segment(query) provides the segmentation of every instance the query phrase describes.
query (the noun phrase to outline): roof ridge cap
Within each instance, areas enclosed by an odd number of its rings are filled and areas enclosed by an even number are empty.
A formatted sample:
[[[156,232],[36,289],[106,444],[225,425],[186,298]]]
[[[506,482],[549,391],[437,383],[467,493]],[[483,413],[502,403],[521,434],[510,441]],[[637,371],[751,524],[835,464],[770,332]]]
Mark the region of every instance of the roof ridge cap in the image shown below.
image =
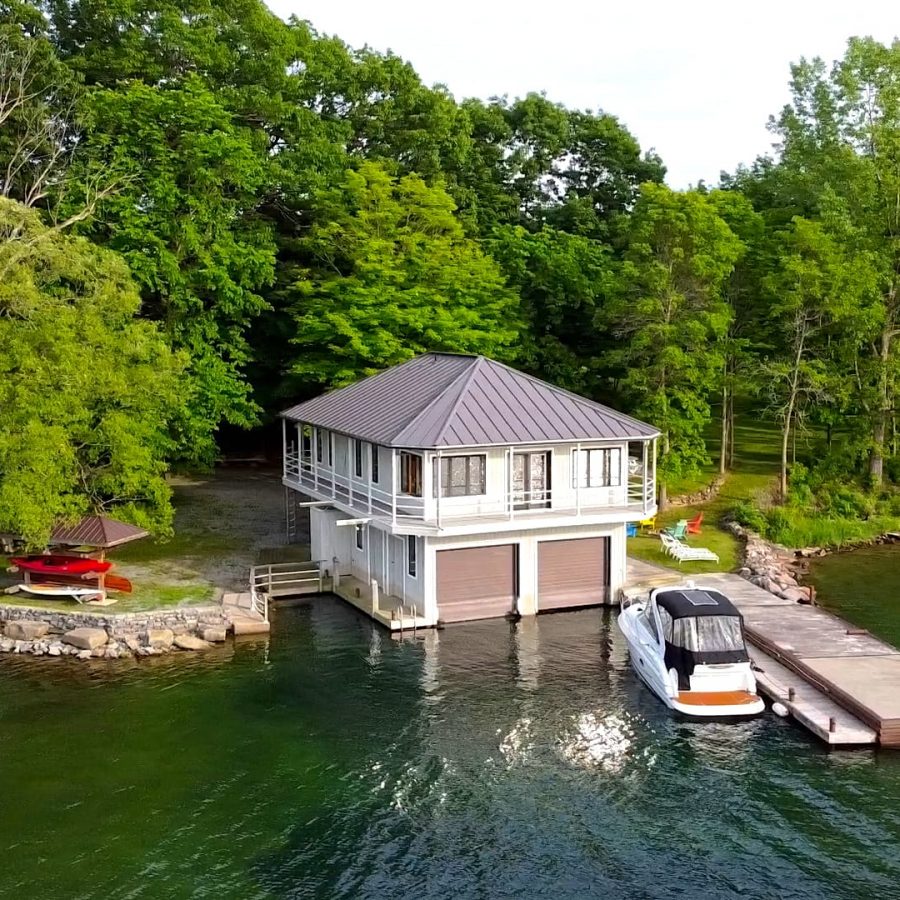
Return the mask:
[[[468,367],[461,372],[441,391],[434,397],[420,410],[396,432],[390,438],[391,442],[395,441],[405,432],[409,429],[413,428],[421,418],[425,416],[429,411],[447,392],[453,388],[460,382],[465,382],[470,376],[475,364]],[[459,398],[457,398],[451,410],[451,414],[456,410]],[[446,421],[441,430],[441,435],[446,425]],[[450,355],[462,356],[462,354],[447,354]],[[429,353],[423,355],[431,355],[430,350]]]
[[[468,386],[475,374],[481,367],[485,360],[485,356],[479,355],[475,358],[475,362],[466,370],[462,374],[466,376],[460,387],[459,393],[447,415],[441,428],[435,438],[434,445],[439,445],[449,425],[451,420],[455,415],[459,407],[466,392]]]
[[[574,392],[551,383],[518,369],[496,360],[490,359],[489,363],[502,367],[515,375],[526,379],[538,385],[576,401],[580,406],[599,407],[605,411],[621,419],[658,430],[653,426],[634,417],[594,400],[582,396]]]

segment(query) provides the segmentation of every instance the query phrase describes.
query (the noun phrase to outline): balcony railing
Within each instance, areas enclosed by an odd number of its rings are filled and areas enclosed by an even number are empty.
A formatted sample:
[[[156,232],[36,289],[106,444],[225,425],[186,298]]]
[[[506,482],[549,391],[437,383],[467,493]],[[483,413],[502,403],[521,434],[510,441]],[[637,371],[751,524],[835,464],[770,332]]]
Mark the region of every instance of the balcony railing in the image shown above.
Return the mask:
[[[284,465],[284,478],[317,499],[332,499],[360,513],[400,524],[444,525],[478,521],[501,521],[555,515],[595,515],[607,513],[627,513],[636,518],[651,514],[656,505],[654,479],[631,475],[625,488],[610,488],[608,492],[618,494],[619,502],[600,502],[595,489],[567,490],[536,489],[531,491],[510,491],[488,495],[432,498],[426,506],[425,498],[411,496],[400,492],[392,493],[381,486],[354,479],[325,467],[316,466],[308,459],[301,460],[297,453],[287,453]]]

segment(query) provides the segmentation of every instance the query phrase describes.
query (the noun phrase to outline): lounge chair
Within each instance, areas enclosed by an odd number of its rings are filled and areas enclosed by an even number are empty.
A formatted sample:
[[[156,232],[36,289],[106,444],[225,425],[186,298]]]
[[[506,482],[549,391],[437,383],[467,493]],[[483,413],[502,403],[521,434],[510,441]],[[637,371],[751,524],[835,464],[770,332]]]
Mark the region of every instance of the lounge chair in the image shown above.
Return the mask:
[[[670,535],[662,532],[660,536],[665,552],[677,560],[679,564],[686,560],[691,561],[712,561],[719,562],[719,556],[707,548],[697,547],[691,547],[674,538]]]
[[[704,515],[702,511],[693,518],[687,521],[687,534],[701,534],[701,526]]]

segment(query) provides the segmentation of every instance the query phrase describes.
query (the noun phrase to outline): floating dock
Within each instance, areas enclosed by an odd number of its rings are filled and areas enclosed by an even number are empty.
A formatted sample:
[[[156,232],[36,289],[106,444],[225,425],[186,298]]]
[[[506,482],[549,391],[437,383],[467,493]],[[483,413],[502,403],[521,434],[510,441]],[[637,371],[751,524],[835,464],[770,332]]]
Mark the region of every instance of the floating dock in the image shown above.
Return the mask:
[[[719,574],[698,579],[701,583],[718,587],[735,603],[744,617],[746,633],[751,643],[783,668],[799,676],[811,687],[875,733],[879,744],[886,747],[900,747],[900,651],[861,629],[818,607],[798,604],[778,597],[734,574]],[[830,743],[858,744],[871,742],[854,740],[852,732],[848,732],[846,741],[830,740]]]
[[[629,559],[628,596],[647,592],[653,587],[693,579],[700,585],[717,588],[727,595],[741,612],[760,691],[784,705],[797,721],[831,746],[869,746],[900,747],[900,651],[863,630],[818,607],[803,605],[775,596],[738,575],[722,573],[692,576]]]

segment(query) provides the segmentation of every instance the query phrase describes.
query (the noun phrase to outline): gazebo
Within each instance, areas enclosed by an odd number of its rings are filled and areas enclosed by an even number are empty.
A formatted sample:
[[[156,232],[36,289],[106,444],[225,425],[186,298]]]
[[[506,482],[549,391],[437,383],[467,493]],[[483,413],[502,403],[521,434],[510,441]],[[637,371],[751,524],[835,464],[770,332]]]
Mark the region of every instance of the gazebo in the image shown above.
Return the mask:
[[[149,532],[136,526],[100,515],[89,515],[72,525],[61,525],[54,529],[48,542],[50,546],[84,547],[104,551],[129,542],[149,536]]]

